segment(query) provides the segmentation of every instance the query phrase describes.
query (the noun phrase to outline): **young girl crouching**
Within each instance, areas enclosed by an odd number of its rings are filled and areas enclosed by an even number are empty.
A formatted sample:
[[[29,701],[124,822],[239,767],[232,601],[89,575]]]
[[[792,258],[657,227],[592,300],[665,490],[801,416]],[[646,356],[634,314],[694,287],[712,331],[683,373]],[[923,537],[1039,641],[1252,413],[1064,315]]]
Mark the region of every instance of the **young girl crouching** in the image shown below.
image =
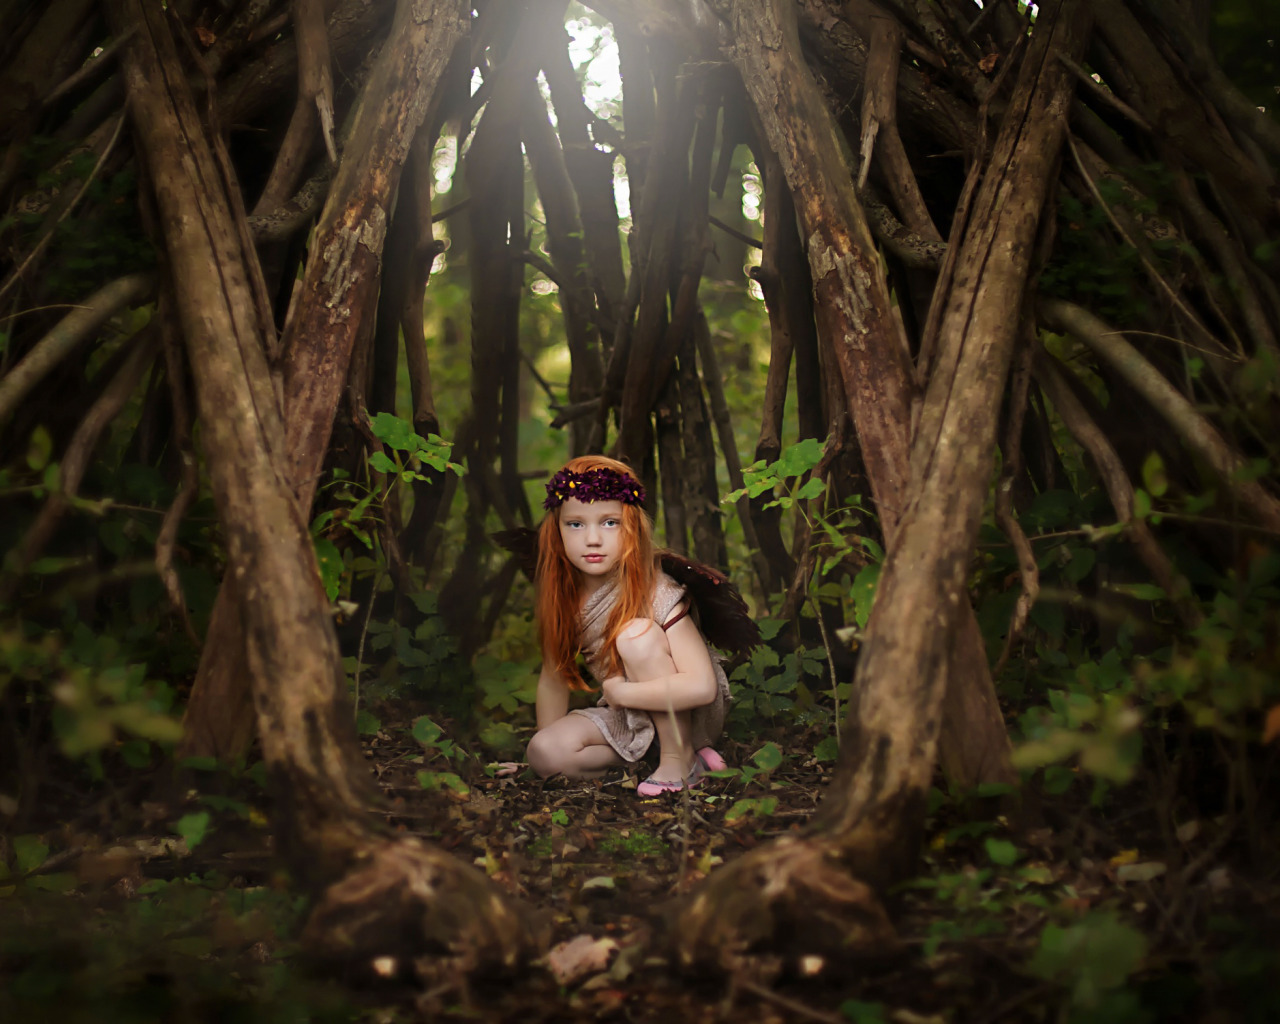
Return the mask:
[[[546,515],[538,530],[537,611],[543,662],[536,693],[537,731],[528,745],[528,762],[543,778],[558,773],[574,778],[594,777],[610,767],[640,761],[656,737],[660,751],[659,767],[636,791],[646,797],[698,784],[704,772],[724,767],[724,762],[710,746],[722,729],[730,689],[723,669],[690,616],[684,588],[657,568],[649,518],[642,508],[643,488],[626,465],[600,455],[573,459],[547,483]],[[575,663],[580,650],[603,695],[597,706],[568,711],[569,690],[589,690]]]

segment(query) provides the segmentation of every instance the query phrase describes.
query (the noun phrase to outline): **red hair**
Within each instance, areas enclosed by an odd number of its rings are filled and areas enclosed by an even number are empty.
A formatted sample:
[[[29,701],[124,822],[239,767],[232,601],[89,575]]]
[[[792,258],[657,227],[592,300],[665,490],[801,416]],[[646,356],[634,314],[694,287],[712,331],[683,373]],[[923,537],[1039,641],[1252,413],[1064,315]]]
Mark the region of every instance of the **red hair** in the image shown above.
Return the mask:
[[[572,690],[591,690],[580,674],[575,660],[580,651],[579,614],[582,597],[581,575],[566,556],[559,526],[562,505],[547,512],[538,530],[537,601],[538,632],[544,663],[555,669]],[[650,519],[639,505],[623,504],[621,520],[621,553],[617,570],[618,595],[606,625],[601,652],[610,675],[620,673],[623,667],[615,646],[619,633],[629,620],[651,614],[651,599],[654,580],[654,554]],[[635,480],[635,474],[625,464],[601,455],[587,455],[570,460],[563,468],[575,474],[605,468]]]

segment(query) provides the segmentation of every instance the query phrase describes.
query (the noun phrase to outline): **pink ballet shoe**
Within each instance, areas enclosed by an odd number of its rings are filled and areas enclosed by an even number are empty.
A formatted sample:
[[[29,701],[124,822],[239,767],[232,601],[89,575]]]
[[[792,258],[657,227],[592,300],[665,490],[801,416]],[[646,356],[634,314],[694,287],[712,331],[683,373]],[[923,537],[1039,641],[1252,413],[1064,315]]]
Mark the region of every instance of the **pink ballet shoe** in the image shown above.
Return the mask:
[[[722,771],[728,766],[724,759],[716,750],[709,746],[696,750],[696,756],[700,758],[708,771]]]
[[[638,796],[645,797],[655,797],[668,793],[679,793],[687,786],[691,789],[699,785],[703,780],[705,772],[709,769],[701,754],[695,754],[695,761],[687,780],[656,780],[651,777],[640,783],[636,790]]]

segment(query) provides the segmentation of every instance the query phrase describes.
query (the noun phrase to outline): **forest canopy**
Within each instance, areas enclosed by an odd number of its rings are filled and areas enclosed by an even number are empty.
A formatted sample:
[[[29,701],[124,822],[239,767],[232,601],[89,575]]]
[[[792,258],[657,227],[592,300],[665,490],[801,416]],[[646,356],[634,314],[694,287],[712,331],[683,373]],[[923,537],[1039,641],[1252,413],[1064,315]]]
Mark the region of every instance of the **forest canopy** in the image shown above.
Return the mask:
[[[746,598],[766,644],[731,662],[730,767],[670,818],[682,831],[627,856],[668,858],[674,908],[660,954],[685,970],[771,985],[892,948],[900,978],[934,974],[939,945],[975,958],[999,921],[1007,983],[956,996],[976,1014],[1053,1014],[1150,1020],[1156,984],[1181,957],[1191,964],[1186,1019],[1218,1000],[1259,1021],[1277,1006],[1252,990],[1276,965],[1253,941],[1276,924],[1241,904],[1274,900],[1275,811],[1266,798],[1280,734],[1280,344],[1280,14],[1264,0],[573,0],[239,0],[215,5],[141,0],[0,0],[0,971],[40,1007],[39,961],[4,944],[22,919],[56,932],[66,899],[87,900],[121,924],[194,893],[255,892],[271,879],[301,898],[253,911],[346,981],[393,980],[435,997],[489,971],[526,976],[553,940],[529,903],[566,901],[554,938],[568,938],[593,897],[520,880],[537,858],[595,849],[603,789],[568,789],[553,813],[531,776],[503,776],[531,736],[539,660],[532,583],[504,535],[539,523],[545,479],[571,456],[606,451],[636,469],[661,545],[726,573]],[[611,917],[617,965],[659,941]],[[855,1021],[867,992],[851,982],[822,996]],[[528,819],[552,830],[551,846],[514,838]],[[271,858],[228,869],[270,834]],[[294,962],[269,942],[257,963]]]

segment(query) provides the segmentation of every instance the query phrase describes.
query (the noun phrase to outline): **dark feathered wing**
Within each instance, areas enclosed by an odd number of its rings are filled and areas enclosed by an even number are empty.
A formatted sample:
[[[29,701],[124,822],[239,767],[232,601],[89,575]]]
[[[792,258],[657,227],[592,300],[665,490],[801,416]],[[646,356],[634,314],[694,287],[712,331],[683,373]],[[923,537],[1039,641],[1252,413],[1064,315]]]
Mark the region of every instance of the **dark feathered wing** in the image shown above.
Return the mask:
[[[747,604],[737,589],[723,573],[708,565],[667,550],[659,551],[660,564],[664,572],[685,587],[698,615],[698,620],[702,633],[710,643],[724,651],[736,654],[745,653],[762,643],[757,623],[750,616]]]
[[[498,545],[514,555],[520,568],[529,580],[533,581],[536,573],[538,556],[537,541],[537,531],[526,527],[519,527],[514,529],[502,531],[492,534],[492,538]]]

